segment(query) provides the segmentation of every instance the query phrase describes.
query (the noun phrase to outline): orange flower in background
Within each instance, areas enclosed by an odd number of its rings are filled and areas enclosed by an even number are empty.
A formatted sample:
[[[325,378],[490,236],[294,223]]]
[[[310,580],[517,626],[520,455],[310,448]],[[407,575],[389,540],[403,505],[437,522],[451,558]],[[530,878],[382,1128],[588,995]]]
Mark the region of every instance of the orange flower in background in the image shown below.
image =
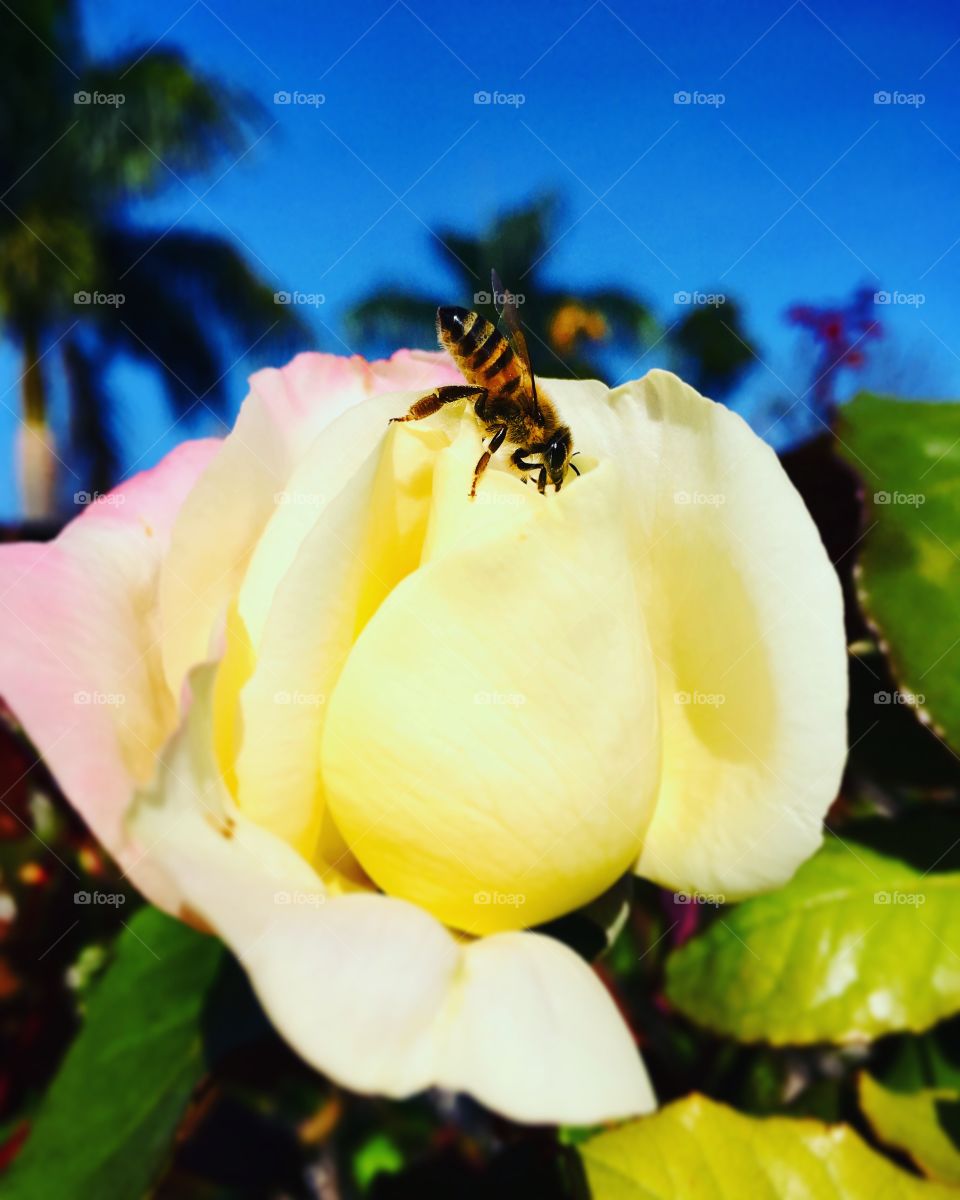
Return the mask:
[[[581,337],[594,341],[601,341],[608,336],[608,327],[605,317],[597,310],[589,309],[579,304],[571,302],[560,307],[550,320],[549,334],[552,344],[559,353],[569,353]]]

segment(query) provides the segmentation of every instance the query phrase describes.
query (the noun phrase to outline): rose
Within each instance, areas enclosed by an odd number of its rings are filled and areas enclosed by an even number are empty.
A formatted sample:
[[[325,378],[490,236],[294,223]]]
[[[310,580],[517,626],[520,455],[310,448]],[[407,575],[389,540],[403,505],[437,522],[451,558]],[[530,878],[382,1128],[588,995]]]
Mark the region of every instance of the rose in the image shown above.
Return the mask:
[[[643,1067],[616,1009],[589,967],[558,941],[527,929],[591,900],[631,867],[672,890],[734,898],[782,883],[817,846],[844,759],[845,654],[839,588],[810,518],[772,453],[738,417],[661,371],[612,392],[597,383],[544,381],[582,451],[563,491],[542,496],[495,461],[479,485],[489,505],[466,499],[482,433],[462,403],[420,423],[387,427],[423,391],[460,378],[442,356],[402,352],[385,364],[302,354],[283,370],[260,372],[228,438],[188,443],[118,489],[125,502],[88,506],[52,544],[0,546],[4,618],[0,662],[4,693],[72,801],[143,892],[161,906],[221,935],[239,956],[274,1023],[307,1060],[354,1089],[403,1097],[434,1083],[466,1091],[518,1120],[586,1123],[646,1111],[654,1102]],[[125,695],[124,706],[74,705],[77,689]],[[725,495],[725,505],[676,505],[677,491]],[[724,706],[676,705],[676,694],[723,694]],[[291,696],[324,697],[323,704],[278,703]]]

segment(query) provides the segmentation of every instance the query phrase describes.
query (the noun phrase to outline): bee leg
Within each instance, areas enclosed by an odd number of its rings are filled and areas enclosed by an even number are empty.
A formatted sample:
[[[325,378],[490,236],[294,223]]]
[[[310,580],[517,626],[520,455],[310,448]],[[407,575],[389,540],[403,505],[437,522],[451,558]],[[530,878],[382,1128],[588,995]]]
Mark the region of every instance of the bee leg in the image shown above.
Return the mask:
[[[448,385],[439,387],[429,394],[415,401],[404,416],[391,418],[389,423],[400,423],[420,420],[440,410],[444,405],[465,399],[477,400],[486,395],[485,389],[462,385]]]
[[[530,447],[516,449],[511,458],[512,463],[519,471],[528,472],[526,471],[534,472],[538,470],[539,464],[525,461],[525,454],[536,453],[537,451]],[[527,484],[527,479],[525,476],[522,481]]]
[[[542,466],[539,473],[538,482],[538,491],[541,495],[545,495],[545,490],[547,479],[547,471],[546,466]]]
[[[507,426],[502,425],[497,428],[490,441],[487,448],[481,456],[477,463],[469,495],[470,499],[475,498],[478,481],[481,475],[488,465],[491,458],[503,444],[507,433]]]
[[[511,462],[518,470],[525,471],[537,471],[539,464],[526,462],[524,455],[537,452],[528,447],[516,450],[511,457]]]

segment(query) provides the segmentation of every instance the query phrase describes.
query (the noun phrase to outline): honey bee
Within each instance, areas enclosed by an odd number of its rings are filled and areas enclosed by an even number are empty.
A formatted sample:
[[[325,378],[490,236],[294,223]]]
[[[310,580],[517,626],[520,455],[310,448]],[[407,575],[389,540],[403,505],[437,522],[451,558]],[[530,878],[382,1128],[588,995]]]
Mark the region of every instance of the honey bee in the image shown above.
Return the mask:
[[[492,275],[493,294],[507,335],[476,312],[459,307],[440,307],[437,312],[437,333],[440,346],[450,352],[468,384],[442,386],[415,402],[405,416],[392,418],[391,423],[420,420],[438,411],[446,404],[466,399],[473,402],[475,414],[490,440],[477,463],[469,495],[475,499],[478,482],[493,457],[505,442],[516,447],[509,461],[519,472],[537,472],[538,491],[544,495],[548,480],[559,492],[568,464],[577,475],[581,474],[570,460],[574,452],[571,430],[561,420],[549,398],[538,392],[525,339],[518,319],[516,296],[505,291],[495,271]]]

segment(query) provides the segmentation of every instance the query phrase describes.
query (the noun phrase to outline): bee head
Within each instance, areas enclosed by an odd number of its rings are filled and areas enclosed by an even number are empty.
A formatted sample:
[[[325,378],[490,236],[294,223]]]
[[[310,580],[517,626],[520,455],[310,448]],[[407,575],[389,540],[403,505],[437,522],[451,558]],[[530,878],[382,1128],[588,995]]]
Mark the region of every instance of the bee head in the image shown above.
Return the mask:
[[[561,426],[547,444],[543,454],[543,460],[546,465],[550,481],[558,492],[562,485],[567,465],[571,456],[573,448],[572,436],[568,427]]]

